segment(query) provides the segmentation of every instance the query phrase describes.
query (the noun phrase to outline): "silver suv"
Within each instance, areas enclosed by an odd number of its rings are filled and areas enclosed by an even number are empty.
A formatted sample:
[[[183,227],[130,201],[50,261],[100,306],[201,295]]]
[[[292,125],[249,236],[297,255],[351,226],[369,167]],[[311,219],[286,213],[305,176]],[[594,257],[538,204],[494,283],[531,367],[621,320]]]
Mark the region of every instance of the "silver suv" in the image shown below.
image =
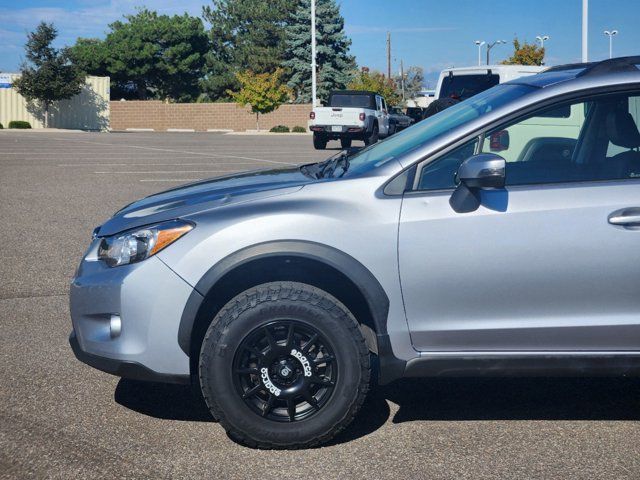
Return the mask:
[[[361,152],[287,170],[261,171],[199,182],[147,197],[122,209],[98,229],[71,285],[72,348],[79,359],[95,368],[128,378],[197,384],[213,415],[235,440],[260,448],[300,448],[328,441],[351,422],[365,398],[372,380],[382,384],[407,376],[637,374],[640,370],[640,150],[640,57],[561,67],[494,87]]]

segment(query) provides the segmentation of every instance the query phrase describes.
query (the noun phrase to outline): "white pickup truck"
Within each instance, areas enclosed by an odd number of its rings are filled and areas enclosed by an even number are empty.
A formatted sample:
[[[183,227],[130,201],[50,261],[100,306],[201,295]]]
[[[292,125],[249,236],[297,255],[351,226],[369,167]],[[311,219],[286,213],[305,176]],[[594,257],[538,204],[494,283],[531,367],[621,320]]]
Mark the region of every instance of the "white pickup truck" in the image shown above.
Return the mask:
[[[385,100],[382,96],[373,92],[344,90],[331,92],[329,96],[328,106],[314,108],[310,115],[309,127],[313,134],[313,144],[316,149],[325,149],[329,140],[340,140],[342,148],[350,148],[352,140],[363,140],[366,146],[377,142],[379,138],[383,138],[390,135],[390,118]]]

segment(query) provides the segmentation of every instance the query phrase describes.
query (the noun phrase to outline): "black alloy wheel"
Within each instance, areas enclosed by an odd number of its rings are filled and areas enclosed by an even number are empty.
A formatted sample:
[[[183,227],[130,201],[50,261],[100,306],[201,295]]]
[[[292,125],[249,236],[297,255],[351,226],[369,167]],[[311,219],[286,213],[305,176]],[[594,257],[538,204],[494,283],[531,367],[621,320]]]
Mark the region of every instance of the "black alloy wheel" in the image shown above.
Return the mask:
[[[238,393],[251,410],[262,417],[279,422],[293,422],[308,418],[320,410],[327,402],[331,396],[337,379],[337,370],[336,359],[330,346],[317,330],[311,326],[294,320],[283,319],[267,324],[256,329],[245,338],[236,351],[234,362],[235,385]]]

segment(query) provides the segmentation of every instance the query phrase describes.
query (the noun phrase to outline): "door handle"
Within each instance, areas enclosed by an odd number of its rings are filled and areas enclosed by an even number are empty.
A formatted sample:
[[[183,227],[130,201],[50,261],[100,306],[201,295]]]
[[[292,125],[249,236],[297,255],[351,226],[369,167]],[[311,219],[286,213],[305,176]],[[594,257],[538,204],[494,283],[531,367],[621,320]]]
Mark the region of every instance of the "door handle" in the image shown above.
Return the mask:
[[[613,225],[619,226],[630,227],[640,227],[640,208],[629,208],[616,211],[610,214],[608,218],[608,222]]]

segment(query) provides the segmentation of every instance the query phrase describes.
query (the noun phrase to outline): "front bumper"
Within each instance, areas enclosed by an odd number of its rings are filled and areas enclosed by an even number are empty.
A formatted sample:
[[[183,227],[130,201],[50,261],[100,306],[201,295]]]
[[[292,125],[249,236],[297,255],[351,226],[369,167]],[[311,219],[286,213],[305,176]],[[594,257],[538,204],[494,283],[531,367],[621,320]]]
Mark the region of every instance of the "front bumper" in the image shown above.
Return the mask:
[[[152,257],[139,263],[111,268],[91,257],[91,247],[89,253],[82,262],[71,285],[70,298],[70,309],[73,327],[69,341],[76,357],[83,362],[102,371],[129,378],[175,383],[188,383],[190,370],[188,357],[178,345],[178,330],[183,309],[194,289],[156,257]]]
[[[74,330],[69,336],[69,342],[74,354],[78,360],[94,368],[110,374],[125,378],[136,380],[153,381],[163,383],[170,383],[185,384],[189,383],[189,375],[180,375],[164,374],[153,371],[141,364],[133,361],[119,360],[92,354],[84,351],[80,346]]]

